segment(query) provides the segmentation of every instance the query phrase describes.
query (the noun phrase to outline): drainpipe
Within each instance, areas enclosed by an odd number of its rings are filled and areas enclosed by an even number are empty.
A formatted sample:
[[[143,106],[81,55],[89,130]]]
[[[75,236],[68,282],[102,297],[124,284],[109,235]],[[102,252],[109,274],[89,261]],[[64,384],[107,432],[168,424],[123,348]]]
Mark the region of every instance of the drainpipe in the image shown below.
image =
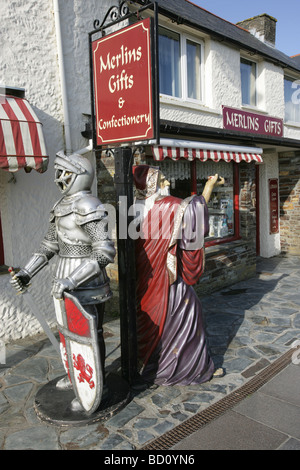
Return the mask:
[[[66,154],[68,155],[72,153],[72,151],[70,125],[68,105],[66,80],[65,71],[63,52],[62,38],[61,31],[61,25],[59,4],[59,0],[53,0],[54,15],[56,36],[59,67],[61,85],[62,99],[63,110],[64,118],[65,142],[66,148]]]

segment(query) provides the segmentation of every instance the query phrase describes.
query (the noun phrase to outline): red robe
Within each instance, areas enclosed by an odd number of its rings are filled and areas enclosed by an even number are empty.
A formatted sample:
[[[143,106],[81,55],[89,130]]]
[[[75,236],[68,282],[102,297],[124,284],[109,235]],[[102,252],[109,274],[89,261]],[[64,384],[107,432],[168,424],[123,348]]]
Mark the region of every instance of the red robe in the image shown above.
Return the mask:
[[[146,381],[158,383],[162,385],[200,383],[210,379],[214,368],[208,353],[202,319],[201,305],[199,300],[191,286],[197,282],[203,272],[204,264],[204,249],[188,250],[184,235],[184,228],[180,240],[175,239],[170,243],[173,233],[184,215],[184,222],[195,226],[196,206],[199,202],[204,205],[204,212],[207,219],[207,210],[203,196],[193,198],[184,211],[181,204],[183,200],[168,196],[156,201],[143,222],[141,228],[141,238],[136,240],[137,304],[138,351],[142,369],[142,376]],[[207,224],[207,220],[201,227],[203,239]]]

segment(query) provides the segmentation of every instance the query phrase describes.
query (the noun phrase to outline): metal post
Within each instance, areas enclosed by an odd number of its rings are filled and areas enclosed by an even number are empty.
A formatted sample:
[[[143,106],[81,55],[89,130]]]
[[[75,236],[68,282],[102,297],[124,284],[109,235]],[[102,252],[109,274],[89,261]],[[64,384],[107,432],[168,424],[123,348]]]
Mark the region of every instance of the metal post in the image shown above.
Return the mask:
[[[128,209],[132,206],[133,202],[132,149],[128,147],[126,148],[116,148],[114,153],[115,159],[115,181],[117,200],[117,236],[118,258],[119,280],[120,323],[121,335],[121,357],[122,375],[131,385],[137,376],[137,345],[135,289],[135,263],[134,240],[130,239],[128,235],[128,229],[131,219],[128,215]]]

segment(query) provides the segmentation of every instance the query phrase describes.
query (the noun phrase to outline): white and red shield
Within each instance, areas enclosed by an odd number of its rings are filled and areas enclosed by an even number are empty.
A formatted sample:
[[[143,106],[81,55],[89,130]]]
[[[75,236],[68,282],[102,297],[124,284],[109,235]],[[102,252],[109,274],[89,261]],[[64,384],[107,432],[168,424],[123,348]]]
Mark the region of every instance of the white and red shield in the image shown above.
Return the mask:
[[[99,407],[101,400],[103,388],[103,378],[97,333],[96,318],[85,310],[75,296],[65,291],[64,298],[59,300],[55,299],[55,307],[60,337],[61,352],[63,363],[72,385],[77,398],[87,414],[92,414]]]

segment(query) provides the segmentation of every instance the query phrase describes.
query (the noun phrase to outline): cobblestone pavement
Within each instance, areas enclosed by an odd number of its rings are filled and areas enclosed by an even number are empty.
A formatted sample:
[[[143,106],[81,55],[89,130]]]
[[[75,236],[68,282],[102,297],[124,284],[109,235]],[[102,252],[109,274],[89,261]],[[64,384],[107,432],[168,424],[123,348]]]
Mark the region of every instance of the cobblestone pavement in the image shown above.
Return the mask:
[[[280,256],[265,260],[258,258],[256,277],[236,284],[202,299],[209,343],[216,367],[223,367],[226,372],[225,376],[197,386],[152,387],[139,393],[133,393],[130,402],[120,411],[105,421],[83,426],[61,427],[51,425],[39,420],[33,407],[36,391],[44,384],[64,373],[60,360],[51,344],[43,336],[17,341],[5,347],[6,361],[0,365],[0,449],[5,450],[33,449],[38,450],[139,450],[147,443],[165,433],[195,414],[237,389],[290,349],[292,344],[300,338],[300,257],[286,257]],[[105,323],[107,358],[107,371],[119,371],[120,366],[119,320]]]

